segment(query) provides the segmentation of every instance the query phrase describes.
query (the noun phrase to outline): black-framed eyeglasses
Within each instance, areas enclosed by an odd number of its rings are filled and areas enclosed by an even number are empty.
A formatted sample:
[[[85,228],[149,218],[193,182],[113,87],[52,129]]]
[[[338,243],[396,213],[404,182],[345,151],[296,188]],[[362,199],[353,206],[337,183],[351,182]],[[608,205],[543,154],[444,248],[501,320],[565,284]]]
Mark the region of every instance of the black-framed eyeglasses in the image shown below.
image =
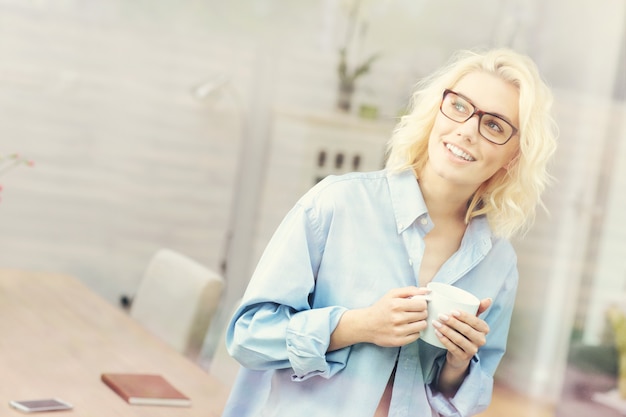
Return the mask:
[[[509,122],[496,114],[485,112],[479,109],[467,98],[447,88],[443,94],[440,110],[442,114],[451,120],[459,123],[463,123],[471,119],[474,115],[478,115],[478,131],[484,138],[493,143],[499,145],[505,145],[519,130]]]

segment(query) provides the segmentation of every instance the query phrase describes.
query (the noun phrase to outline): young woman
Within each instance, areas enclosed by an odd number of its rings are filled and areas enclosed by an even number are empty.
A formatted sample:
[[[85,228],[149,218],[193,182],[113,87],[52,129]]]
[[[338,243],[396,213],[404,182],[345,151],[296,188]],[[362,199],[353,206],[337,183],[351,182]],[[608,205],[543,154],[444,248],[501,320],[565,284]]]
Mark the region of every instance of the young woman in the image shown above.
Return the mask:
[[[518,280],[515,253],[507,238],[524,231],[531,222],[548,178],[545,168],[555,148],[556,129],[549,114],[551,95],[530,59],[505,48],[479,53],[465,51],[456,55],[449,65],[421,82],[414,94],[411,112],[402,118],[390,141],[387,165],[383,171],[327,177],[302,197],[281,223],[262,257],[227,332],[228,351],[243,365],[223,417],[307,415],[313,417],[418,416],[471,416],[485,409],[490,402],[494,372],[504,353]],[[426,301],[420,297],[429,281],[444,282],[465,289],[482,299],[477,316],[457,313],[427,318]],[[433,324],[446,350],[420,341],[420,331]]]

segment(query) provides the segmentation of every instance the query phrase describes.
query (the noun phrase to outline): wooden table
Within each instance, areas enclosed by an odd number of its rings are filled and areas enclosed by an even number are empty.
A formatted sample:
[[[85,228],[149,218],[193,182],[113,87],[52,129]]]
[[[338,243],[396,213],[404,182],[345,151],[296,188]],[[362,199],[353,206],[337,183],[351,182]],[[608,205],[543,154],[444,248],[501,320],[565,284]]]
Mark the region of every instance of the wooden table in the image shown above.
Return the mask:
[[[74,404],[74,410],[43,413],[40,415],[104,417],[120,416],[157,417],[219,417],[228,394],[228,389],[200,367],[151,334],[124,312],[106,301],[74,278],[61,274],[4,270],[0,269],[0,416],[25,416],[8,405],[9,400],[16,400],[57,397]],[[100,381],[102,372],[136,372],[161,374],[193,401],[190,408],[129,405]]]

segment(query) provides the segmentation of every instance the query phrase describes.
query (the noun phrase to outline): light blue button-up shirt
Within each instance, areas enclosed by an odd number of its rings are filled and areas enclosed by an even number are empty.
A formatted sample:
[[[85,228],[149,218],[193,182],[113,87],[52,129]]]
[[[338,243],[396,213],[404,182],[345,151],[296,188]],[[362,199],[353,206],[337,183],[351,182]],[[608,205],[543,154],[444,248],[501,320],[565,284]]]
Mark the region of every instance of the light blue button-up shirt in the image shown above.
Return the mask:
[[[252,277],[241,304],[227,330],[227,346],[231,355],[243,365],[222,417],[294,416],[321,417],[366,417],[373,416],[393,369],[397,365],[389,416],[469,416],[484,410],[490,401],[495,370],[504,352],[518,279],[515,253],[509,241],[493,237],[485,217],[474,218],[468,225],[460,247],[438,271],[433,281],[453,284],[471,292],[481,299],[491,297],[494,303],[482,317],[491,327],[486,344],[471,361],[469,373],[454,398],[447,398],[433,388],[447,351],[419,340],[397,349],[362,343],[327,353],[331,334],[345,310],[370,306],[393,288],[420,285],[419,272],[424,250],[424,237],[433,226],[415,176],[411,171],[395,174],[379,171],[328,177],[305,194],[287,215],[270,241]]]

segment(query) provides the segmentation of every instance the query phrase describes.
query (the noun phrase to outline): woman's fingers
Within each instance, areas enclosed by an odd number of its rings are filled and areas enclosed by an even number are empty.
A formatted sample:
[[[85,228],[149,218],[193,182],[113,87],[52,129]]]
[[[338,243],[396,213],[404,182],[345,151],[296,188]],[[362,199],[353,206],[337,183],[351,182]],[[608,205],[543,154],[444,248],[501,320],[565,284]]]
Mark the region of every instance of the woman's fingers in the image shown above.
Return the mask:
[[[447,347],[450,354],[461,360],[468,360],[477,353],[478,349],[486,343],[486,336],[489,331],[489,327],[486,322],[475,316],[462,312],[454,312],[449,315],[442,315],[433,321],[439,337],[443,344]]]
[[[493,300],[491,298],[487,298],[480,301],[479,307],[476,315],[478,316],[488,309],[492,304]]]
[[[375,303],[367,309],[372,331],[372,342],[381,346],[401,346],[416,340],[427,326],[427,301],[420,296],[430,292],[424,288],[412,287],[405,287],[391,290]]]

